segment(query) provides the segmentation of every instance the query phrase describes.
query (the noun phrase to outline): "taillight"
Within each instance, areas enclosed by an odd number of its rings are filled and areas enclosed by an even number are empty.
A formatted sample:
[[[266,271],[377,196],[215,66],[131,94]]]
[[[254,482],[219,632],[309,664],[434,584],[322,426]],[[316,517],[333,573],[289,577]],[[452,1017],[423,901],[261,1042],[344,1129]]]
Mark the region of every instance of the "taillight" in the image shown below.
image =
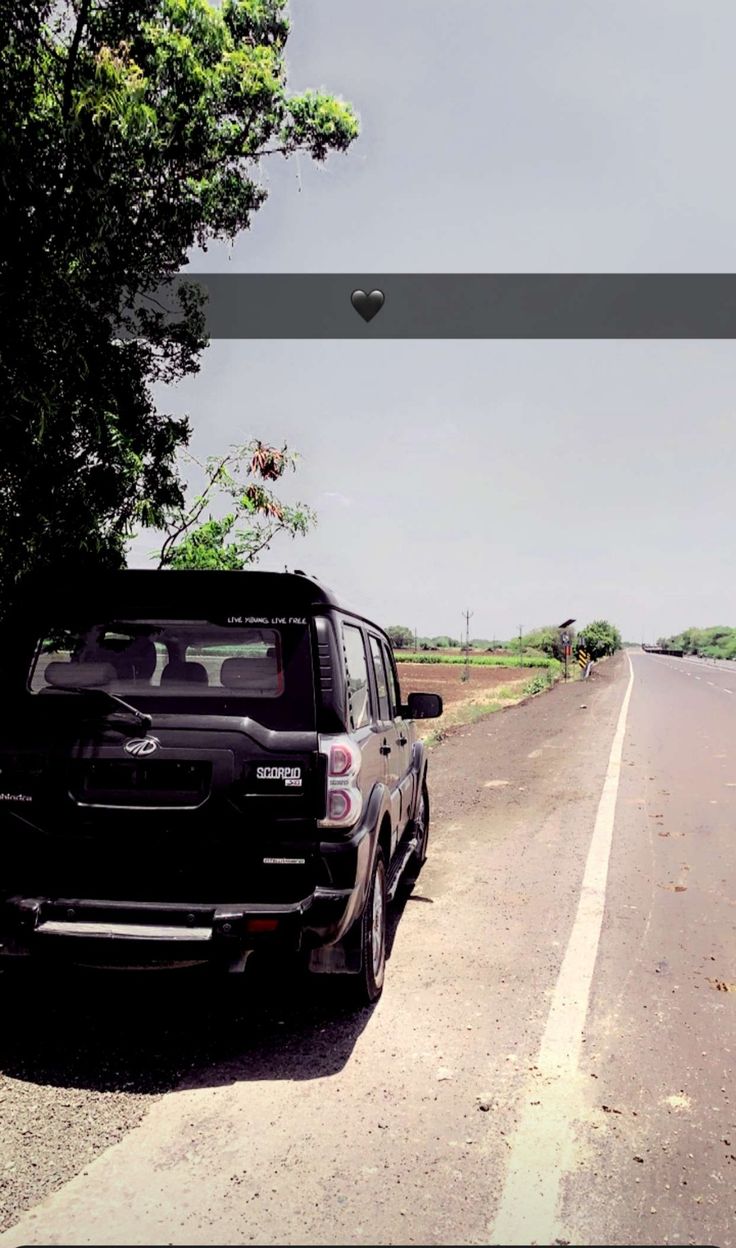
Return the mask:
[[[361,753],[347,736],[319,736],[319,751],[327,757],[327,792],[326,817],[318,822],[321,827],[349,827],[356,823],[362,811],[363,799],[358,783],[361,760]]]
[[[349,772],[353,763],[352,749],[342,744],[331,744],[329,752],[328,774],[331,776],[342,776]]]
[[[336,790],[329,791],[328,798],[328,818],[342,822],[350,814],[351,808],[351,800],[350,795],[346,790]]]

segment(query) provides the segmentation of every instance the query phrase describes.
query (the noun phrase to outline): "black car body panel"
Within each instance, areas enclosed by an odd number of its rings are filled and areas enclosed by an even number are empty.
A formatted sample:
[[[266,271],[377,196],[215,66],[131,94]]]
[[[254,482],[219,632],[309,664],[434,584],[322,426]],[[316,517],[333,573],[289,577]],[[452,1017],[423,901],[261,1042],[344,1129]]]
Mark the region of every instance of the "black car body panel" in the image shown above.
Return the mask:
[[[326,588],[300,574],[130,571],[85,577],[30,578],[2,630],[4,661],[0,681],[0,961],[34,957],[116,966],[209,962],[240,969],[248,952],[266,944],[294,950],[336,950],[335,955],[313,954],[314,970],[351,969],[350,938],[363,907],[378,844],[396,874],[425,778],[426,756],[401,703],[391,646],[382,630],[342,606]],[[363,645],[366,679],[356,679],[348,661]]]

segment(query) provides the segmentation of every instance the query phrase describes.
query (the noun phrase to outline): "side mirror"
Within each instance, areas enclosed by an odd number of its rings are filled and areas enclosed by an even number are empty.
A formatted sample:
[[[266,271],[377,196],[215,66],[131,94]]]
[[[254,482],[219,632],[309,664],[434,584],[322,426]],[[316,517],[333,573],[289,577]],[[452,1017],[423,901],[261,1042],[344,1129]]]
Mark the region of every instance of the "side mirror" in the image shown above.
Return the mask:
[[[436,694],[418,692],[409,694],[406,710],[407,717],[411,719],[426,719],[440,717],[443,712],[443,702],[441,696]]]

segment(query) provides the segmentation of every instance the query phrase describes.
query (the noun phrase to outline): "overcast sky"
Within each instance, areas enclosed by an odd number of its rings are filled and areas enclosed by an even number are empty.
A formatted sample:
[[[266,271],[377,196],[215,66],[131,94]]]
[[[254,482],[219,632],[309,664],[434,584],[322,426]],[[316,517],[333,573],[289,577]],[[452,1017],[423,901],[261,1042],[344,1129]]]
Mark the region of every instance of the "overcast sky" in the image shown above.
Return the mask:
[[[736,342],[378,342],[212,342],[197,378],[156,394],[163,409],[191,415],[194,453],[213,454],[251,436],[294,445],[304,458],[284,493],[316,507],[320,523],[311,537],[274,546],[262,566],[309,569],[382,623],[405,623],[423,633],[459,632],[463,609],[473,609],[472,634],[506,636],[543,622],[608,616],[634,641],[696,624],[736,623],[736,600],[730,544],[736,516],[733,485]],[[736,100],[736,8],[722,0],[622,0],[607,6],[576,0],[443,0],[291,0],[290,88],[323,87],[352,101],[361,116],[361,137],[348,154],[319,165],[270,157],[263,170],[271,197],[236,245],[193,256],[191,270],[310,272],[735,271],[736,166],[731,153]],[[148,567],[153,538],[147,533],[132,546],[130,564]]]

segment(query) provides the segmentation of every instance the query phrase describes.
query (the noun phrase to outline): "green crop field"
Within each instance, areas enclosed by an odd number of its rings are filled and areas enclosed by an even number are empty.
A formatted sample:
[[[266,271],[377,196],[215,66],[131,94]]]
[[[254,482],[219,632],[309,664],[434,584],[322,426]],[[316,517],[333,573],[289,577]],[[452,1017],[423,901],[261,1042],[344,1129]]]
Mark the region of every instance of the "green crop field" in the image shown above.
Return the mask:
[[[504,656],[476,654],[471,653],[466,660],[470,666],[517,668],[548,668],[554,670],[561,666],[557,660],[540,655]],[[466,661],[465,655],[451,655],[434,652],[423,652],[419,653],[395,651],[395,657],[398,663],[443,664],[465,665]]]

